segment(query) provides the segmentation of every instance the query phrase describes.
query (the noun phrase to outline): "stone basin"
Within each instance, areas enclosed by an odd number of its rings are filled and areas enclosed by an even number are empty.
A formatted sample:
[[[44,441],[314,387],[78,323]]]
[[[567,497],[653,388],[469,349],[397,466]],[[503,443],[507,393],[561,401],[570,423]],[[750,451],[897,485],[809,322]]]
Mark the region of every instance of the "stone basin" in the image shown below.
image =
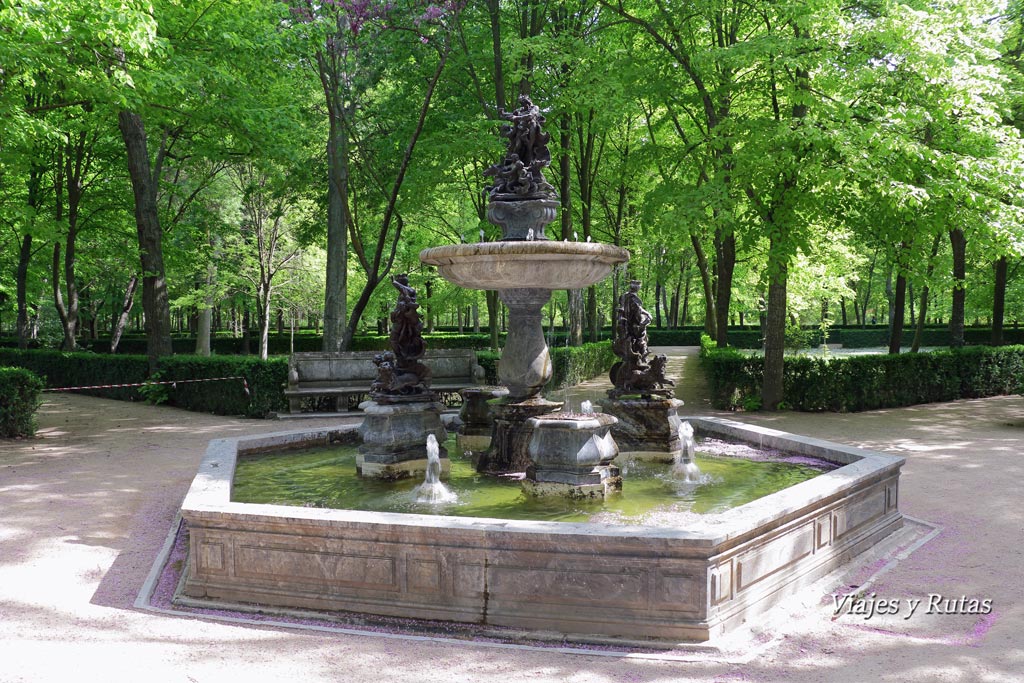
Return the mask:
[[[603,279],[610,274],[615,265],[627,262],[630,256],[626,249],[612,245],[583,242],[536,241],[503,241],[439,246],[420,251],[420,261],[425,264],[436,266],[444,279],[465,288],[488,290],[500,290],[512,288],[524,288],[553,290],[585,288]]]
[[[903,458],[716,418],[687,416],[698,436],[708,435],[828,460],[843,466],[812,479],[684,527],[525,521],[295,507],[231,502],[234,465],[239,454],[308,446],[345,438],[353,426],[212,441],[181,509],[189,534],[189,551],[179,605],[252,605],[359,612],[388,616],[455,621],[565,634],[572,640],[586,640],[594,634],[622,639],[706,640],[740,625],[869,548],[902,526],[897,492]]]

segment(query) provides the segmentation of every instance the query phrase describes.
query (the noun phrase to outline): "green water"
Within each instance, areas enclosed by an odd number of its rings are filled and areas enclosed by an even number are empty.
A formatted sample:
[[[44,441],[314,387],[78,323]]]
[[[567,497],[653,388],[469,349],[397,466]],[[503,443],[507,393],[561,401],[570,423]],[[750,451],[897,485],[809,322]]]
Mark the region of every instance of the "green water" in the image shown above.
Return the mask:
[[[434,506],[416,503],[414,490],[422,481],[411,479],[390,482],[358,477],[355,471],[356,446],[340,446],[239,458],[232,495],[232,501],[315,507],[527,520],[579,522],[603,512],[599,519],[621,523],[648,523],[652,514],[663,512],[718,513],[814,477],[822,471],[805,465],[701,455],[699,451],[695,460],[703,474],[701,485],[683,484],[668,476],[670,465],[634,462],[625,466],[623,492],[602,501],[581,501],[557,498],[534,499],[523,494],[518,481],[479,475],[451,440],[446,445],[452,465],[446,485],[459,496],[457,503]]]

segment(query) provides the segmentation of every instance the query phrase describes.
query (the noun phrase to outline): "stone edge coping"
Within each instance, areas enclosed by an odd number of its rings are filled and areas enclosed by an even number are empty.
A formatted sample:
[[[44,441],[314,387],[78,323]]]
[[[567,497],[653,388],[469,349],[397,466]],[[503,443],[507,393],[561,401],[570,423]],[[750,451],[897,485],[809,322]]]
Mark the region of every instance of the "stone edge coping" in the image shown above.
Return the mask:
[[[379,525],[445,529],[481,533],[514,533],[550,536],[578,535],[626,540],[633,538],[684,541],[694,546],[713,548],[765,525],[777,525],[779,520],[798,513],[825,499],[839,496],[858,485],[897,473],[905,458],[715,417],[682,417],[693,425],[696,433],[730,437],[754,444],[832,461],[844,466],[809,480],[717,515],[709,515],[703,529],[691,530],[661,527],[582,522],[528,521],[329,509],[231,502],[230,495],[238,450],[261,450],[269,447],[326,444],[358,430],[359,424],[327,428],[285,431],[262,435],[212,440],[182,505],[182,515],[210,522],[241,515],[262,522],[279,523],[291,521],[307,525]]]

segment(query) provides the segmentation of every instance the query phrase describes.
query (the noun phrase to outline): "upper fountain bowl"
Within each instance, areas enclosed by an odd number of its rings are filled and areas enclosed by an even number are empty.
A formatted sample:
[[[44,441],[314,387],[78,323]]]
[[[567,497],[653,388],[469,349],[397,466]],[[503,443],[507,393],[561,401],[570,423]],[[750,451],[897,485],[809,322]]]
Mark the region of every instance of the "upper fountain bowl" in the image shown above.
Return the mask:
[[[429,248],[420,252],[419,258],[423,264],[436,266],[443,278],[464,288],[488,290],[500,290],[518,288],[549,289],[581,289],[596,283],[608,276],[614,267],[629,260],[629,253],[626,249],[611,245],[586,242],[537,241],[505,241],[450,245]]]

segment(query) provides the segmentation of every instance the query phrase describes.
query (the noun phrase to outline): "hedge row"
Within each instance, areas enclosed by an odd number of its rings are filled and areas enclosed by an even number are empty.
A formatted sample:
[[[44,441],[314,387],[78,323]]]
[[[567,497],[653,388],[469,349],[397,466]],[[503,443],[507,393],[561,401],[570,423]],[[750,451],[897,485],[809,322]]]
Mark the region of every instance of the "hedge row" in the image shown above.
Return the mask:
[[[784,406],[801,411],[858,411],[1024,392],[1024,346],[989,347],[974,346],[914,354],[853,356],[849,357],[786,357],[784,373]],[[757,409],[760,405],[760,394],[763,377],[763,357],[748,356],[733,349],[705,349],[701,355],[715,407],[727,409]]]
[[[587,343],[580,347],[550,347],[553,370],[553,376],[547,387],[554,389],[573,385],[599,375],[607,373],[617,358],[612,350],[610,340],[601,342]],[[484,368],[486,384],[499,384],[498,371],[499,353],[488,351],[477,351],[478,363]]]
[[[137,384],[149,381],[179,381],[175,384],[91,390],[82,393],[120,400],[149,400],[168,403],[188,410],[226,415],[243,415],[251,417],[265,417],[268,413],[280,410],[286,405],[282,392],[287,376],[287,361],[283,359],[260,360],[252,357],[222,357],[172,356],[161,359],[155,374],[149,377],[147,357],[135,355],[104,355],[80,352],[72,353],[42,350],[21,351],[0,348],[0,365],[23,367],[35,372],[51,387],[91,386],[117,384]],[[246,380],[229,380],[201,382],[184,382],[180,380],[212,379],[221,377],[242,377]]]
[[[88,390],[82,393],[120,400],[147,400],[172,405],[197,412],[265,418],[270,413],[284,410],[287,405],[283,392],[287,377],[287,359],[275,358],[264,361],[249,356],[171,356],[160,359],[156,374],[149,376],[147,357],[139,355],[109,355],[80,352],[71,353],[43,350],[22,351],[0,348],[0,365],[25,368],[39,375],[49,387],[62,387],[169,382],[174,384],[154,384],[146,386]],[[579,347],[553,348],[551,352],[554,374],[551,387],[576,383],[607,371],[615,359],[610,342],[600,342]],[[477,355],[490,383],[497,383],[497,354],[485,350]],[[236,379],[187,383],[183,380],[214,379],[223,377],[244,377],[245,383]]]
[[[0,367],[0,436],[8,438],[30,436],[35,432],[35,413],[40,403],[40,393],[43,387],[43,382],[37,375],[23,368]]]
[[[847,348],[887,347],[889,337],[888,326],[838,326],[828,329],[827,344],[839,344]],[[292,340],[290,335],[270,335],[267,352],[271,355],[286,355],[292,352],[313,352],[321,350],[322,336],[304,330]],[[490,341],[489,334],[438,331],[425,337],[429,348],[442,349],[465,348],[488,348]],[[653,346],[697,346],[704,328],[693,326],[675,329],[648,328],[649,343]],[[729,327],[728,339],[731,347],[755,349],[763,347],[763,337],[758,327]],[[243,339],[222,335],[211,339],[211,352],[220,355],[241,355],[243,348]],[[924,328],[921,342],[922,346],[948,346],[951,340],[948,326]],[[352,340],[351,350],[383,350],[388,348],[388,337],[380,335],[359,335]],[[127,335],[120,340],[118,354],[146,354],[145,336]],[[989,344],[992,329],[984,327],[965,328],[965,343],[970,344]],[[172,348],[176,354],[193,354],[195,346],[195,337],[177,335],[172,338]],[[826,340],[818,328],[804,328],[801,347],[817,347]],[[81,348],[99,353],[109,353],[110,339],[102,337],[96,340],[80,340]],[[1024,329],[1004,329],[1004,339],[1007,343],[1024,344]],[[549,346],[557,348],[566,346],[567,333],[562,330],[547,334]],[[12,337],[0,337],[0,347],[17,348],[17,339]],[[913,340],[913,328],[904,329],[903,346],[909,347]],[[611,340],[611,330],[606,328],[599,332],[599,340]],[[254,354],[258,347],[256,338],[250,338],[249,351]],[[504,343],[505,335],[500,335],[500,343]]]
[[[268,338],[268,355],[289,355],[294,347],[295,352],[317,352],[322,350],[322,337],[313,335],[296,335],[294,341],[287,335],[282,336],[272,335]],[[436,334],[426,336],[428,348],[441,349],[486,348],[490,342],[489,334]],[[243,339],[222,336],[211,338],[211,352],[218,355],[242,355],[244,346]],[[389,337],[380,335],[365,335],[354,337],[349,349],[354,351],[371,350],[384,350],[389,348]],[[118,346],[118,355],[144,355],[147,351],[145,337],[122,337]],[[102,354],[109,354],[110,338],[101,337],[95,340],[82,339],[78,342],[82,350]],[[171,341],[174,354],[193,354],[195,350],[195,337],[174,336]],[[14,338],[0,338],[0,348],[16,348],[18,341]],[[258,349],[258,339],[249,338],[249,353],[256,353]]]
[[[548,386],[553,389],[574,385],[603,373],[607,374],[611,367],[618,359],[612,350],[612,344],[610,340],[591,343],[586,343],[579,347],[556,347],[551,349],[551,353],[553,368],[553,376]]]

